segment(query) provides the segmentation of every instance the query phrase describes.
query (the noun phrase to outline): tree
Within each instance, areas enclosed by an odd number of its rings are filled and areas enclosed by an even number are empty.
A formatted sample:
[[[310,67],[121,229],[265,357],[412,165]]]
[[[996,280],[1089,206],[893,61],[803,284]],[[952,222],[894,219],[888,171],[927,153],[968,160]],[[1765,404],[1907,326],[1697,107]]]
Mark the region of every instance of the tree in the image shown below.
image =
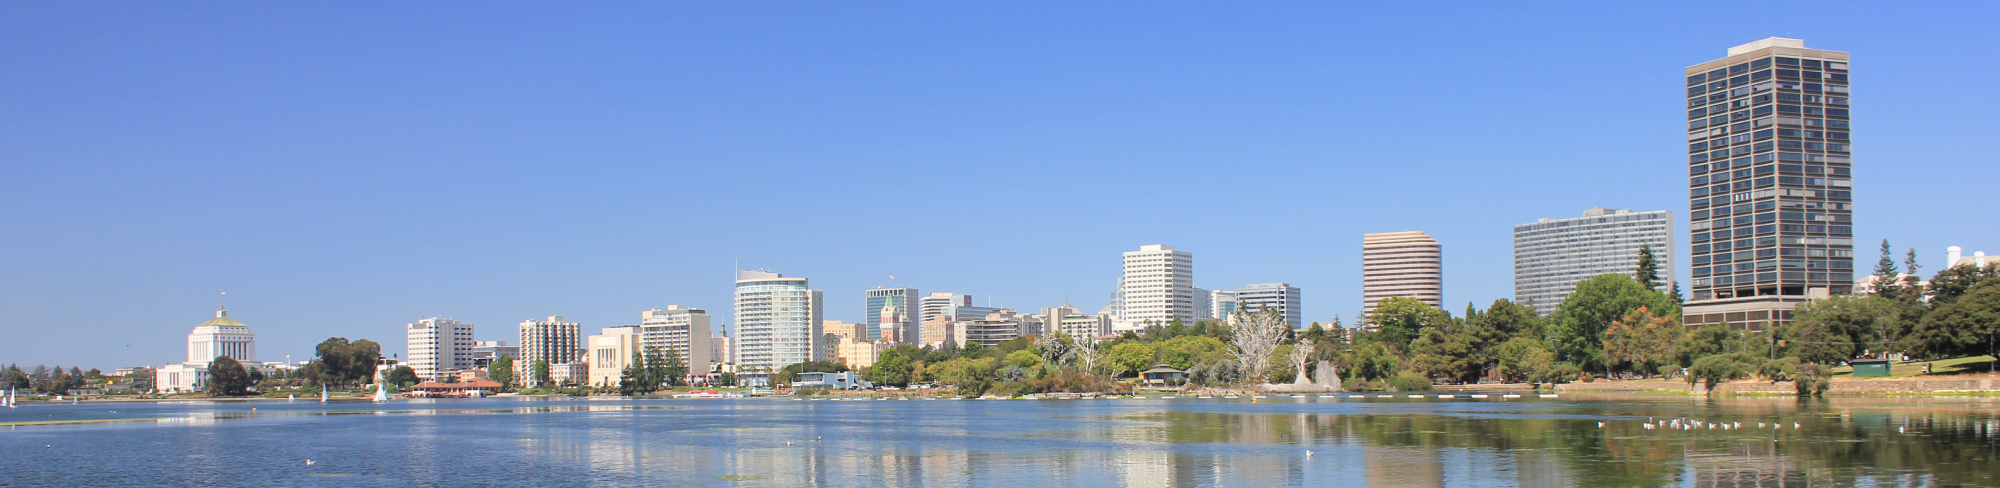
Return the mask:
[[[547,388],[554,385],[549,364],[547,360],[538,359],[532,363],[532,373],[533,387],[538,388]]]
[[[1723,353],[1730,349],[1730,345],[1741,342],[1742,335],[1721,324],[1708,324],[1685,336],[1676,347],[1675,354],[1679,366],[1691,368],[1696,360],[1702,357]]]
[[[1107,357],[1107,361],[1115,370],[1114,377],[1129,372],[1136,373],[1144,370],[1154,364],[1154,349],[1146,344],[1137,342],[1126,342],[1115,345],[1111,348]]]
[[[1287,362],[1295,367],[1294,384],[1310,384],[1309,377],[1310,369],[1309,365],[1314,358],[1314,343],[1309,341],[1301,341],[1294,345],[1287,357]]]
[[[68,390],[78,386],[77,379],[72,376],[68,373],[60,373],[52,380],[46,390],[47,393],[53,395],[63,395],[68,394]]]
[[[1672,289],[1670,297],[1676,305],[1684,305],[1685,299],[1677,280],[1672,282]]]
[[[1410,343],[1411,367],[1433,377],[1451,378],[1461,382],[1476,382],[1485,362],[1484,357],[1475,346],[1478,339],[1468,327],[1450,322],[1443,326],[1427,328],[1414,340]]]
[[[412,368],[408,366],[400,366],[390,371],[385,377],[386,382],[399,388],[403,388],[418,383],[420,379]]]
[[[338,384],[360,384],[373,379],[380,356],[380,345],[372,341],[363,339],[350,342],[346,338],[334,337],[321,342],[315,349],[316,363],[321,366],[314,372],[321,378],[315,378]]]
[[[687,365],[675,350],[663,350],[655,346],[649,346],[645,348],[646,355],[647,379],[653,388],[646,391],[653,391],[658,389],[662,386],[673,386],[682,384],[690,373]]]
[[[503,389],[510,388],[513,383],[514,361],[513,355],[501,354],[488,365],[487,372],[488,378],[501,385]]]
[[[1933,311],[1956,300],[1967,293],[1974,287],[1986,281],[2000,276],[2000,263],[1994,263],[1982,268],[1968,264],[1946,268],[1932,278],[1926,293],[1929,298],[1927,304]]]
[[[1512,379],[1529,380],[1533,374],[1554,362],[1555,356],[1553,352],[1549,351],[1541,341],[1526,337],[1515,337],[1491,349],[1489,353],[1496,362],[1502,376]]]
[[[1658,372],[1660,366],[1673,363],[1676,359],[1675,350],[1683,330],[1677,317],[1667,317],[1655,315],[1646,307],[1642,306],[1618,321],[1607,331],[1604,346],[1607,359],[1616,363],[1627,363],[1646,376]]]
[[[1354,345],[1345,361],[1342,369],[1350,373],[1350,377],[1368,380],[1389,378],[1398,372],[1398,359],[1381,343],[1370,340],[1360,340]]]
[[[1024,350],[1017,350],[1007,354],[1002,360],[1002,364],[1008,367],[1020,368],[1024,370],[1031,370],[1043,364],[1043,360],[1038,355],[1031,351],[1023,349]]]
[[[1690,367],[1687,379],[1690,385],[1700,382],[1705,383],[1707,392],[1712,392],[1716,385],[1720,383],[1745,377],[1752,371],[1756,370],[1757,357],[1744,354],[1714,354],[1697,358]]]
[[[1443,326],[1451,321],[1449,314],[1417,299],[1406,297],[1393,297],[1381,300],[1368,317],[1368,321],[1376,326],[1375,336],[1377,341],[1383,344],[1396,354],[1405,354],[1410,343],[1426,328]]]
[[[1893,295],[1897,287],[1899,273],[1892,255],[1891,247],[1889,241],[1885,238],[1881,243],[1879,260],[1873,271],[1873,278],[1872,285],[1878,295],[1888,296]]]
[[[903,387],[911,383],[914,371],[914,366],[911,359],[907,357],[900,347],[883,352],[869,371],[870,381],[881,385]]]
[[[1922,322],[1910,333],[1917,351],[1927,357],[1936,358],[1994,353],[1996,333],[2000,333],[2000,280],[1988,280],[1975,286],[1962,296],[1937,308],[1923,317]]]
[[[1263,379],[1268,368],[1272,353],[1284,338],[1289,328],[1275,309],[1268,308],[1255,312],[1238,311],[1230,322],[1233,352],[1235,358],[1242,367],[1246,376],[1254,381]]]
[[[1658,265],[1649,244],[1647,244],[1639,251],[1637,267],[1633,276],[1635,281],[1650,289],[1656,289],[1661,287],[1658,274]]]
[[[217,356],[208,366],[208,379],[206,391],[210,396],[241,396],[247,394],[247,389],[251,384],[249,375],[242,364],[236,360],[227,356]]]
[[[1582,281],[1549,318],[1552,325],[1548,339],[1560,359],[1567,361],[1589,371],[1605,371],[1609,365],[1603,356],[1604,333],[1615,322],[1643,306],[1659,316],[1676,317],[1681,315],[1680,307],[1664,294],[1646,287],[1622,274],[1613,273],[1599,276]]]
[[[1803,361],[1820,364],[1836,364],[1860,357],[1865,353],[1880,353],[1888,351],[1897,340],[1897,305],[1888,299],[1878,296],[1837,296],[1801,303],[1795,311],[1793,326],[1798,330],[1793,354]]]

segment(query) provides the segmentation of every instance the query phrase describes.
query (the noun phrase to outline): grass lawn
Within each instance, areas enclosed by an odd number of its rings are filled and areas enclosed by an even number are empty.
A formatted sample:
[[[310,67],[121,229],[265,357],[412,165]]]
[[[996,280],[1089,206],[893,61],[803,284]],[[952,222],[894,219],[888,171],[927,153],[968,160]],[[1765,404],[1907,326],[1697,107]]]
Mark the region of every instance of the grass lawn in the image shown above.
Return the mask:
[[[1903,378],[1919,376],[1925,364],[1931,365],[1933,376],[1978,373],[1987,373],[1993,357],[1984,355],[1931,361],[1897,362],[1891,363],[1891,378]],[[1851,376],[1853,367],[1847,366],[1831,368],[1835,376]]]

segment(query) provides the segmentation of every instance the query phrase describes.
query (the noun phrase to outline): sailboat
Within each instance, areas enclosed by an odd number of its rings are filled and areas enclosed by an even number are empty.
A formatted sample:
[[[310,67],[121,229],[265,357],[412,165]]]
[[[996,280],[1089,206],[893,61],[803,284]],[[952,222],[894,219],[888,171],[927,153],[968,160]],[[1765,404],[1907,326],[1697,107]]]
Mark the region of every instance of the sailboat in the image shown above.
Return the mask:
[[[0,398],[0,403],[4,403],[7,408],[16,408],[16,391],[14,388],[10,388],[7,394],[4,398]]]
[[[382,383],[378,383],[378,390],[374,393],[373,402],[378,403],[383,403],[388,401],[387,395],[385,387]]]
[[[320,403],[327,403],[328,399],[328,391],[325,384],[323,382],[320,398]]]

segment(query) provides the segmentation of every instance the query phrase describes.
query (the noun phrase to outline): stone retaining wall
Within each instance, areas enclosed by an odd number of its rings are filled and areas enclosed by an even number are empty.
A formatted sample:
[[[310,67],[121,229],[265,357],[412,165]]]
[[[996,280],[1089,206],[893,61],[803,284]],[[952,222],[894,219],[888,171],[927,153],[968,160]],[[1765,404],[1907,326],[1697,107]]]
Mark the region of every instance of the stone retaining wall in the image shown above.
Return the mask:
[[[1838,379],[1831,382],[1830,394],[1930,393],[1935,392],[1968,391],[1991,391],[2000,390],[2000,379],[1989,377],[1966,379]],[[1699,393],[1703,391],[1701,384],[1691,385],[1683,381],[1611,381],[1607,382],[1573,383],[1558,385],[1557,391],[1636,391],[1675,390]],[[1716,393],[1772,393],[1791,394],[1797,392],[1791,381],[1773,382],[1761,380],[1740,380],[1717,385]]]

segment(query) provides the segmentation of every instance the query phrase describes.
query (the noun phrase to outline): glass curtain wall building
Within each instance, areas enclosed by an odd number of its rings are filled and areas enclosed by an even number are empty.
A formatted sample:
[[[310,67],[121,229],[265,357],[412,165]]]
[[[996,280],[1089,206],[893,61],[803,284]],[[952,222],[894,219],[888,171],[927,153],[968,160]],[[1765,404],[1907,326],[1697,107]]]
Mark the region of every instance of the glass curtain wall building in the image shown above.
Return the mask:
[[[739,270],[735,288],[734,309],[736,324],[736,358],[739,369],[746,372],[774,372],[785,366],[820,359],[823,309],[821,291],[809,289],[807,278],[789,277],[766,271]]]
[[[1635,274],[1640,250],[1650,245],[1659,270],[1659,291],[1669,292],[1675,280],[1673,214],[1667,211],[1636,212],[1598,207],[1584,211],[1581,217],[1562,219],[1545,218],[1533,223],[1515,225],[1514,230],[1514,270],[1515,302],[1534,307],[1540,315],[1549,315],[1573,291],[1578,282],[1608,273]]]
[[[1813,297],[1849,293],[1854,283],[1849,75],[1849,53],[1806,48],[1802,39],[1769,38],[1729,49],[1727,57],[1686,68],[1688,143],[1691,290],[1683,319],[1688,326],[1721,323],[1736,329],[1758,329],[1788,323],[1797,304]]]

